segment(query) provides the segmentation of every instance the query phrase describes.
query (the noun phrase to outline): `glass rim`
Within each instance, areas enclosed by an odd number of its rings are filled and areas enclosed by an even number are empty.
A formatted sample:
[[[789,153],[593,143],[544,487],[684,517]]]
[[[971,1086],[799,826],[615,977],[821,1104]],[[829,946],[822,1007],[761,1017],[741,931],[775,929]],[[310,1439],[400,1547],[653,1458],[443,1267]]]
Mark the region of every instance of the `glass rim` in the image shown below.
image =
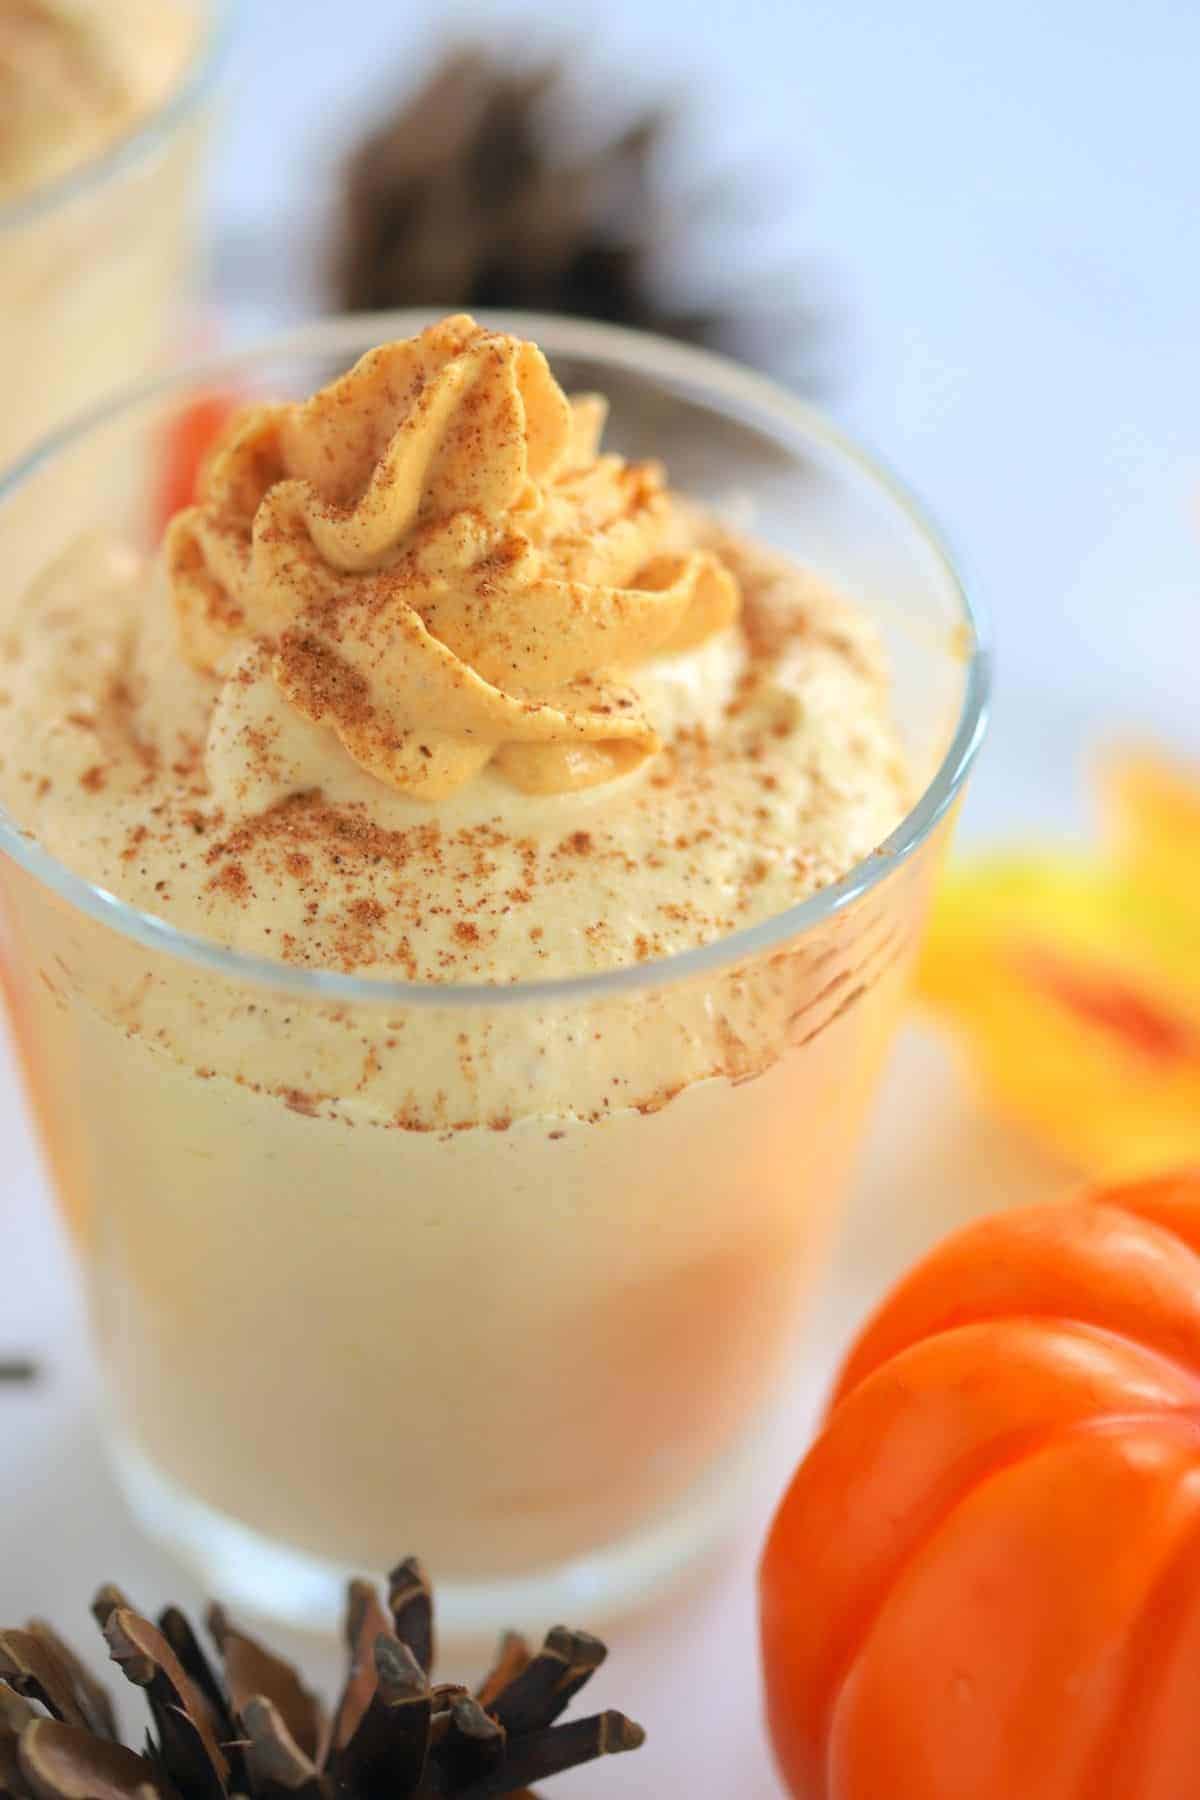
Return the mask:
[[[636,330],[558,315],[481,310],[476,316],[484,323],[554,343],[548,354],[615,360],[652,378],[675,378],[703,386],[708,398],[746,407],[818,443],[884,494],[933,553],[959,602],[965,672],[962,703],[952,737],[937,769],[907,813],[881,845],[838,880],[789,908],[695,947],[656,959],[591,973],[512,983],[413,982],[324,970],[298,969],[190,934],[77,875],[19,828],[0,805],[0,851],[84,914],[151,950],[257,985],[328,1003],[385,1003],[407,1007],[486,1007],[589,1000],[672,984],[754,957],[835,918],[868,893],[920,847],[955,804],[986,731],[992,664],[990,637],[980,605],[970,595],[941,534],[903,482],[816,408],[778,384],[723,355]],[[425,308],[347,315],[300,326],[243,348],[128,387],[46,438],[0,478],[0,510],[37,472],[96,430],[157,397],[225,384],[234,373],[271,357],[338,354],[418,331],[440,312]]]
[[[207,101],[216,84],[232,41],[241,0],[207,0],[202,32],[183,73],[163,102],[101,153],[0,206],[0,241],[6,231],[28,226],[108,182],[154,154]]]

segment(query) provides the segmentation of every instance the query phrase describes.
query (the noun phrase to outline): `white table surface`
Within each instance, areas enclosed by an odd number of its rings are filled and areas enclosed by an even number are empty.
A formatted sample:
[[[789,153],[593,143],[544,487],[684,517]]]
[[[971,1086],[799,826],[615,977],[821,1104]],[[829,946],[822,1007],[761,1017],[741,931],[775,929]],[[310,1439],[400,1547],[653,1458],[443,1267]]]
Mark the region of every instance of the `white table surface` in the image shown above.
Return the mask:
[[[1195,749],[1200,558],[1200,350],[1194,82],[1200,59],[1200,11],[1188,0],[1019,0],[995,10],[946,0],[705,0],[596,0],[569,13],[574,43],[594,42],[610,93],[636,94],[650,69],[699,82],[697,145],[713,164],[769,155],[777,168],[779,233],[822,266],[846,307],[836,411],[906,473],[946,524],[997,620],[1003,675],[994,733],[963,827],[975,839],[1031,824],[1058,833],[1079,828],[1077,757],[1098,728],[1149,728]],[[1059,1178],[977,1115],[936,1043],[913,1029],[898,1051],[875,1122],[841,1252],[813,1317],[807,1351],[734,1554],[697,1594],[617,1640],[596,1698],[626,1706],[651,1728],[650,1746],[617,1770],[581,1772],[550,1791],[660,1798],[665,1791],[758,1800],[777,1794],[758,1723],[751,1569],[771,1502],[802,1449],[837,1351],[869,1301],[924,1244],[958,1219],[1006,1199],[1049,1191]],[[86,1642],[91,1588],[110,1575],[149,1605],[195,1593],[135,1532],[103,1467],[90,1408],[88,1360],[73,1275],[41,1179],[7,1055],[0,1049],[0,1353],[31,1352],[44,1378],[29,1390],[0,1390],[0,1617],[15,1622],[34,1607]],[[231,89],[236,109],[219,144],[213,206],[218,290],[232,331],[247,336],[314,306],[310,252],[335,142],[362,120],[362,92],[428,60],[434,15],[507,33],[535,8],[496,4],[420,9],[371,0],[252,0]]]

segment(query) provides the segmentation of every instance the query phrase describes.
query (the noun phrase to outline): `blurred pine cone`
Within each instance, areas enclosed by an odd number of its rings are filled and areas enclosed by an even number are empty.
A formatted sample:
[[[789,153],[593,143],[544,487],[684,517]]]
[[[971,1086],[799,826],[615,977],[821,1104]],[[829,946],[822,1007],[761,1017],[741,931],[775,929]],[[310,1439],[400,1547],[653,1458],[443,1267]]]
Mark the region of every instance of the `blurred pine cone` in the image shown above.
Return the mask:
[[[723,349],[808,386],[816,385],[825,322],[792,271],[763,270],[756,284],[736,252],[719,255],[719,235],[754,210],[754,195],[703,184],[668,203],[660,175],[680,117],[675,109],[651,109],[596,147],[582,147],[563,126],[573,85],[555,63],[521,70],[472,48],[450,54],[420,90],[377,126],[355,150],[345,171],[334,271],[334,300],[346,311],[407,307],[532,310],[584,316],[662,333]],[[737,269],[736,298],[710,291],[690,268],[689,246],[703,247],[705,262]]]

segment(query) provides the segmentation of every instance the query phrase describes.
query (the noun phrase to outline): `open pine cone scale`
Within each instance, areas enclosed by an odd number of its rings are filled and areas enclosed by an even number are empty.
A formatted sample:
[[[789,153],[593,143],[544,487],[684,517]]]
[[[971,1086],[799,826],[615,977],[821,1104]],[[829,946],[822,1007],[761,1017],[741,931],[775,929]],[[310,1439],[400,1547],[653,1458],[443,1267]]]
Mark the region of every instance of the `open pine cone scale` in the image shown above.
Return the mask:
[[[153,1624],[112,1587],[101,1588],[92,1607],[115,1663],[145,1695],[153,1726],[141,1754],[121,1743],[109,1696],[57,1634],[41,1621],[0,1633],[0,1800],[340,1800],[479,1800],[528,1793],[530,1785],[600,1756],[639,1747],[645,1734],[621,1714],[609,1711],[561,1725],[556,1722],[607,1654],[598,1639],[557,1626],[536,1654],[514,1633],[503,1638],[494,1666],[478,1691],[432,1681],[434,1640],[431,1590],[419,1563],[408,1558],[390,1576],[386,1608],[372,1583],[351,1583],[346,1624],[350,1670],[331,1716],[288,1664],[233,1625],[220,1607],[210,1608],[207,1623],[220,1660],[215,1667],[186,1617],[172,1606]]]

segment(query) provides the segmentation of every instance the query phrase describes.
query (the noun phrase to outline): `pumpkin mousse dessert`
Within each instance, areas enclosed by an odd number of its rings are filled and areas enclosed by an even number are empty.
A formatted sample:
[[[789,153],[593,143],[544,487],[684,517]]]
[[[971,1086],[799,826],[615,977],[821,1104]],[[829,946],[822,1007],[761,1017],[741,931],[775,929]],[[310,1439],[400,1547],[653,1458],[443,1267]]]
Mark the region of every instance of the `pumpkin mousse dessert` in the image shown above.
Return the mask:
[[[454,1620],[589,1595],[593,1612],[646,1590],[710,1539],[783,1358],[902,991],[928,875],[891,877],[807,926],[739,940],[870,859],[905,814],[910,789],[873,626],[812,575],[674,493],[661,466],[604,450],[604,399],[564,393],[536,346],[456,316],[373,352],[306,402],[253,405],[233,420],[157,556],[93,531],[46,571],[5,626],[0,796],[42,852],[115,899],[102,920],[55,907],[27,875],[11,882],[10,918],[26,971],[15,1008],[64,1197],[88,1265],[123,1472],[143,1517],[238,1589],[304,1617],[341,1568],[386,1556],[398,1528],[426,1545]]]

